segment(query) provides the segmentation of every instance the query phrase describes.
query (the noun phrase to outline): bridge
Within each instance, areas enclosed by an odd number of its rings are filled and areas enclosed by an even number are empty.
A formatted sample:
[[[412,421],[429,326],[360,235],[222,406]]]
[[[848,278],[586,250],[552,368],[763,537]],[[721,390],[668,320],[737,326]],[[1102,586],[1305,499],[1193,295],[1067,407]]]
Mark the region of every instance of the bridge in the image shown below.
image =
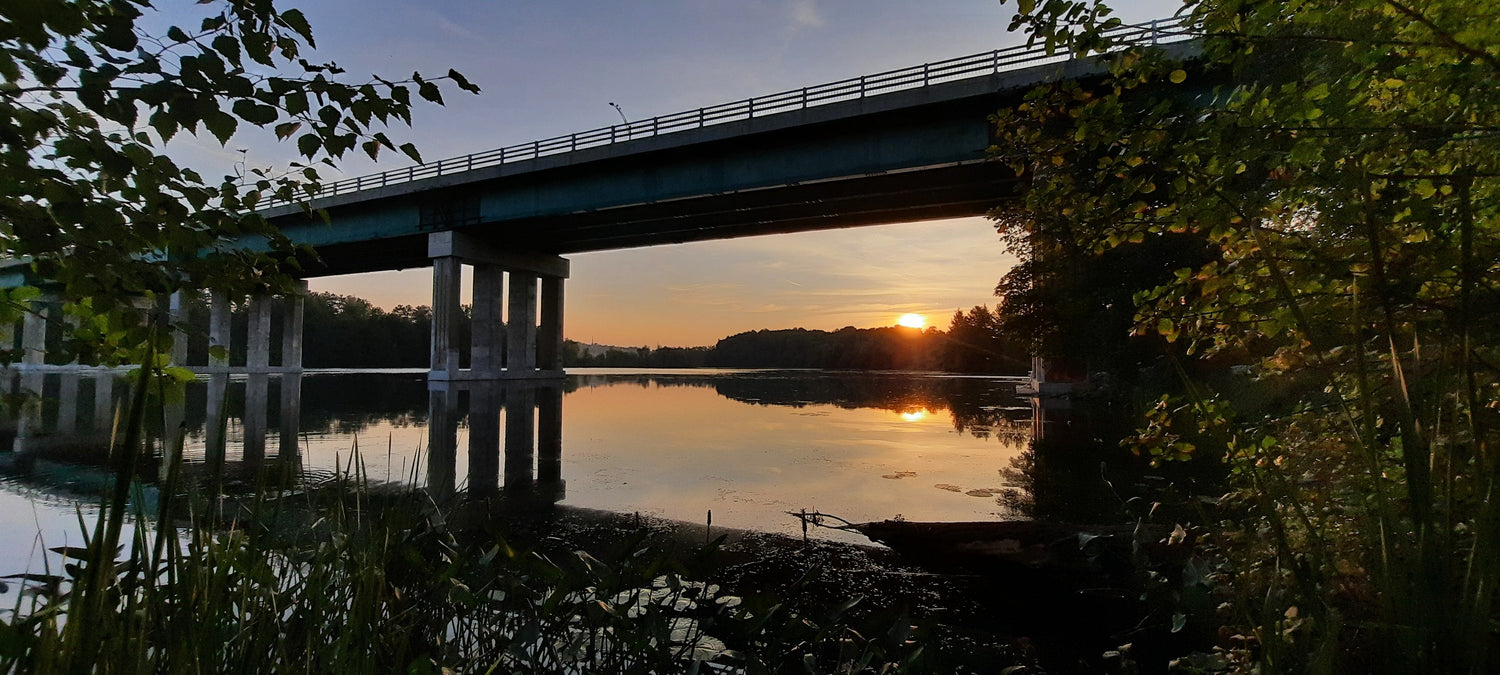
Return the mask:
[[[431,381],[560,377],[564,280],[569,276],[569,253],[979,215],[1017,194],[1021,184],[1003,163],[986,160],[992,137],[989,116],[1043,82],[1099,78],[1108,72],[1103,57],[1076,59],[1035,48],[1015,47],[612,126],[325,184],[309,204],[273,203],[262,213],[295,242],[314,246],[320,259],[304,261],[306,277],[430,266],[434,269]],[[279,303],[286,311],[281,364],[272,367],[270,351],[271,298],[250,298],[247,372],[301,370],[301,299],[293,296]],[[1117,45],[1158,45],[1175,57],[1190,57],[1197,48],[1171,20],[1115,29]],[[473,329],[468,368],[461,369],[457,341],[462,267],[473,266]],[[230,299],[214,292],[210,313],[210,343],[228,347]],[[38,365],[46,330],[28,323],[23,329],[27,364]],[[229,369],[221,362],[208,365],[211,372]]]

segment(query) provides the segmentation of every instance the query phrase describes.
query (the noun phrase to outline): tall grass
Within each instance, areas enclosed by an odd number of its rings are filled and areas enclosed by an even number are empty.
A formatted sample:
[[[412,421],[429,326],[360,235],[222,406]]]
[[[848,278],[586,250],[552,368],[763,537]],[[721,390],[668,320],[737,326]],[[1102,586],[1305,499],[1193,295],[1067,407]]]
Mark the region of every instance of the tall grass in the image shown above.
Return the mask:
[[[148,388],[162,376],[144,368],[132,392],[114,453],[116,481],[94,523],[84,523],[88,547],[56,550],[67,562],[59,574],[34,576],[24,599],[0,626],[0,671],[37,673],[232,672],[561,672],[699,672],[708,664],[741,672],[909,672],[926,663],[905,625],[853,627],[845,606],[802,610],[773,599],[744,598],[691,579],[686,565],[639,541],[610,563],[585,552],[551,556],[513,546],[500,535],[454,529],[444,507],[415,485],[375,488],[363,475],[357,454],[330,479],[262,480],[263,488],[241,501],[222,499],[214,485],[186,484],[181,459],[182,430],[171,431],[164,445],[169,464],[155,512],[143,512],[137,468],[152,441],[143,434],[151,406]]]

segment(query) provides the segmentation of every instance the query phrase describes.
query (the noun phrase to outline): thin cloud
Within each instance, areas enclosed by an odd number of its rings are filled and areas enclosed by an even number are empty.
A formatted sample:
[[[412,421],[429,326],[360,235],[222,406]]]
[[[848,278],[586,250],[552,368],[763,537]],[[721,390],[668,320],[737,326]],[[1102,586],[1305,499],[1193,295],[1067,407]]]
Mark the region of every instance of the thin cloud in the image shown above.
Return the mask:
[[[791,27],[794,32],[802,30],[819,28],[824,25],[824,19],[814,0],[795,0],[790,7]]]
[[[437,27],[443,31],[452,35],[471,41],[478,40],[479,36],[474,32],[434,11],[428,10],[425,12]]]

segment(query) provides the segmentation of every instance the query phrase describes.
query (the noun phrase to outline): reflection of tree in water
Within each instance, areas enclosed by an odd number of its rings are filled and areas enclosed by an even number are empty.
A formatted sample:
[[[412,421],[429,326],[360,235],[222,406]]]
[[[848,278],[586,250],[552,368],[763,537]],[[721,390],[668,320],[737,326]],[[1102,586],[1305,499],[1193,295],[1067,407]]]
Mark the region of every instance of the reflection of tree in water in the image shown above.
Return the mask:
[[[302,381],[302,406],[300,428],[305,433],[357,434],[382,423],[399,428],[426,424],[429,412],[429,395],[425,376],[360,373],[325,377],[319,376],[305,377]]]
[[[721,396],[749,404],[800,407],[811,405],[834,405],[845,409],[868,408],[888,410],[895,413],[951,411],[956,431],[980,438],[995,438],[1006,443],[1023,444],[1030,436],[1030,409],[1017,406],[1013,382],[987,378],[965,378],[894,374],[849,374],[768,372],[713,379],[713,385]]]
[[[1171,521],[1194,494],[1214,493],[1220,482],[1218,465],[1209,461],[1184,462],[1153,468],[1147,459],[1133,455],[1121,445],[1121,440],[1134,431],[1134,417],[1124,410],[1083,402],[1070,410],[1039,410],[1047,425],[1041,437],[1032,440],[1028,449],[1011,461],[1011,467],[1000,471],[1010,488],[996,500],[998,504],[1028,519],[1085,524],[1124,522],[1153,513],[1158,520]]]
[[[1031,410],[1018,405],[1013,382],[989,378],[964,378],[903,374],[839,373],[770,371],[727,375],[640,373],[574,375],[568,378],[564,391],[631,384],[644,389],[689,387],[712,388],[724,397],[749,404],[800,407],[812,405],[834,405],[845,409],[874,408],[898,413],[950,411],[956,431],[980,438],[993,438],[1008,444],[1022,444],[1029,438]],[[401,427],[428,424],[429,394],[424,374],[383,372],[306,375],[301,380],[301,430],[305,433],[358,434],[380,424]],[[191,432],[202,433],[208,385],[201,380],[191,384],[187,392],[187,426]],[[227,393],[229,414],[238,417],[244,409],[245,380],[232,381]],[[269,427],[278,427],[280,378],[269,379]]]
[[[1118,490],[1135,485],[1146,466],[1120,447],[1120,441],[1130,428],[1124,416],[1103,406],[1083,406],[1061,411],[1038,410],[1037,414],[1044,416],[1045,431],[1040,438],[1033,439],[1028,449],[1011,461],[1011,467],[1000,471],[1011,488],[996,501],[1029,519],[1077,523],[1101,523],[1122,521],[1126,516],[1122,502],[1129,497]]]

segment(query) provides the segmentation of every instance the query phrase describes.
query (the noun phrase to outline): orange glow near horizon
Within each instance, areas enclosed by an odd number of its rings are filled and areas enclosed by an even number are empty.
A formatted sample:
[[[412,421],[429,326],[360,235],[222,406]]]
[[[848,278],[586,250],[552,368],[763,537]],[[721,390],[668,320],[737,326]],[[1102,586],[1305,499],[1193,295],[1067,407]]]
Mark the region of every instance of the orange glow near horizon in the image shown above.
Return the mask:
[[[922,315],[913,313],[909,313],[901,316],[897,321],[898,325],[905,327],[921,329],[926,326],[926,318]]]
[[[926,320],[907,333],[912,336],[938,322],[940,315],[926,313],[981,304],[990,298],[996,281],[1015,261],[995,240],[993,225],[982,217],[865,227],[855,235],[844,229],[576,254],[572,259],[572,274],[566,285],[565,337],[579,342],[619,346],[710,346],[725,337],[749,331],[792,329],[835,331],[843,327],[869,328],[894,326],[906,311]],[[311,291],[358,296],[387,311],[399,305],[426,306],[432,302],[431,269],[415,269],[314,278],[310,283]],[[471,303],[471,269],[465,269],[460,302]]]
[[[928,411],[924,409],[920,410],[914,410],[900,413],[900,416],[906,421],[911,422],[920,421],[929,415]]]

